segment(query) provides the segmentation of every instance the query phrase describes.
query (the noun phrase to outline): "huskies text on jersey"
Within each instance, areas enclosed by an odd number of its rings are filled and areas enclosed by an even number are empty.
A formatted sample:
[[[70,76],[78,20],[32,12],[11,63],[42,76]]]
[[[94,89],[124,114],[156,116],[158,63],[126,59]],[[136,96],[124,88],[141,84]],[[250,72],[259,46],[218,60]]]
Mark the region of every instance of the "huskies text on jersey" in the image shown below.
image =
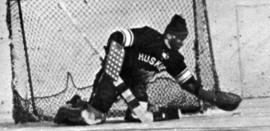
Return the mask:
[[[159,71],[166,70],[166,68],[161,61],[157,59],[157,58],[144,53],[139,53],[138,58],[138,60],[149,64],[153,66],[159,70]]]

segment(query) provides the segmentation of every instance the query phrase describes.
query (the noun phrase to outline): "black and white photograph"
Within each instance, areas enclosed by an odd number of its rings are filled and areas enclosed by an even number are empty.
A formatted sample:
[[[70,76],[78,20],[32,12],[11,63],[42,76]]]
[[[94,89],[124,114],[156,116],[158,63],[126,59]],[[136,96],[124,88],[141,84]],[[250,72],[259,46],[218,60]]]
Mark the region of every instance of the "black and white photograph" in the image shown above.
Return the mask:
[[[270,0],[0,0],[0,130],[13,131],[174,131],[270,131]]]

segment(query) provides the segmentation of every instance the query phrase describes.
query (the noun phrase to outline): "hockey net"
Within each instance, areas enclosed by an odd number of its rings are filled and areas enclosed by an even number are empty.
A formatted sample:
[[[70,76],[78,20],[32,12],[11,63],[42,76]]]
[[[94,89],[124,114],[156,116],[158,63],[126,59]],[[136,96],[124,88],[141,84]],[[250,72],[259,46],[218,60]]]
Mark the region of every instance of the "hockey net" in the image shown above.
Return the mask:
[[[8,0],[7,21],[10,32],[11,44],[12,80],[13,102],[14,100],[13,116],[16,123],[39,120],[52,120],[58,108],[62,105],[74,95],[77,94],[88,100],[91,94],[92,85],[96,74],[100,67],[100,55],[103,56],[103,47],[106,43],[109,36],[115,30],[132,27],[139,27],[147,25],[163,32],[166,26],[174,14],[181,14],[187,21],[189,33],[184,46],[180,51],[185,57],[186,62],[189,68],[194,72],[198,79],[206,89],[213,90],[218,89],[218,83],[213,56],[209,32],[205,0],[132,0],[104,0],[100,1],[96,0],[49,0],[45,1],[41,0]],[[115,103],[109,113],[109,117],[122,116],[126,106],[122,101]],[[177,86],[172,79],[164,78],[160,77],[154,84],[149,83],[149,87],[154,87],[157,85],[168,85]],[[65,3],[65,9],[60,3]]]

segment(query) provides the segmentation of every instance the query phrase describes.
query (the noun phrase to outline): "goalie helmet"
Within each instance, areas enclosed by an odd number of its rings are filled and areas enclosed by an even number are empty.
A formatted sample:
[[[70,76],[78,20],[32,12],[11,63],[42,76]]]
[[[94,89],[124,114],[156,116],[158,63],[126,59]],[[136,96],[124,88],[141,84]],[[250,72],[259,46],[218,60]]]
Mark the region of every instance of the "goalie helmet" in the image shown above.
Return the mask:
[[[174,34],[182,40],[183,40],[187,37],[188,33],[188,30],[186,26],[187,25],[185,19],[184,19],[180,16],[175,14],[172,18],[170,22],[167,26],[165,31],[164,34],[167,33],[172,33]]]

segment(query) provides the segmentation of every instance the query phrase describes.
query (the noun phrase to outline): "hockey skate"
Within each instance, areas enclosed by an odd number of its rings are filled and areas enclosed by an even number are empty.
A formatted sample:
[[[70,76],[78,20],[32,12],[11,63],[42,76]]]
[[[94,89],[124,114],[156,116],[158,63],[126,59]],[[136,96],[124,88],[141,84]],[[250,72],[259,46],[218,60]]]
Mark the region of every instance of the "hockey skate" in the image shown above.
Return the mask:
[[[88,105],[88,108],[84,110],[82,110],[81,115],[82,119],[83,117],[84,122],[88,124],[88,125],[92,125],[101,123],[105,122],[106,118],[106,115],[97,110],[90,105]]]

